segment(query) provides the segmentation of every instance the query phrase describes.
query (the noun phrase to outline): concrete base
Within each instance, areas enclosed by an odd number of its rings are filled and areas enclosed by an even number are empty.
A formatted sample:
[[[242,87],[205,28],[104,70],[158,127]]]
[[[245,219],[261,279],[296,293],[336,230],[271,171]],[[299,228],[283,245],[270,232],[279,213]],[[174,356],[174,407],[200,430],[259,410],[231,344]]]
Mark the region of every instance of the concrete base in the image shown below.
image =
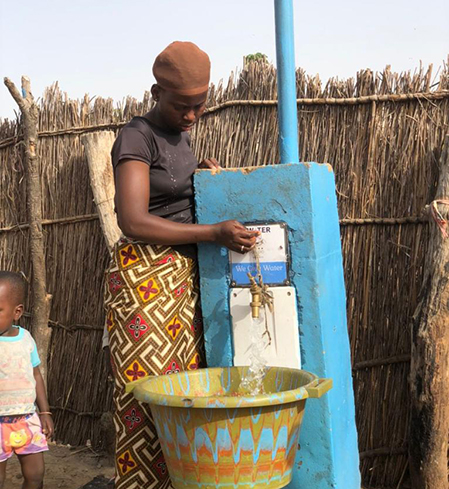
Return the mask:
[[[235,218],[241,222],[287,222],[291,257],[291,280],[297,295],[302,364],[304,369],[320,376],[333,378],[334,388],[323,399],[308,401],[301,435],[296,468],[289,488],[338,489],[360,489],[360,479],[349,342],[346,321],[345,292],[334,176],[330,166],[313,163],[305,163],[218,171],[202,170],[195,175],[196,207],[198,223],[207,224]],[[206,355],[209,367],[232,365],[233,352],[229,303],[230,280],[227,249],[211,244],[200,244],[199,249],[199,262],[201,282],[201,296],[205,328]]]

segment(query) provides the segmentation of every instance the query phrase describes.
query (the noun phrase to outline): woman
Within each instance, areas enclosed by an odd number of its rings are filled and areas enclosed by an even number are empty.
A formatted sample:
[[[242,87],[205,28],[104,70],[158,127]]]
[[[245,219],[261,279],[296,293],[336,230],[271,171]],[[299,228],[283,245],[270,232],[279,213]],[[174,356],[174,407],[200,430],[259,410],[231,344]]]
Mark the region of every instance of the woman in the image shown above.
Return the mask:
[[[194,224],[194,207],[192,177],[199,164],[190,149],[190,139],[188,133],[204,112],[210,75],[210,62],[207,55],[192,43],[176,42],[169,45],[155,60],[153,71],[157,83],[151,89],[156,105],[145,117],[137,117],[124,127],[114,144],[112,152],[116,190],[115,201],[119,225],[125,237],[116,244],[107,276],[106,304],[111,356],[115,375],[116,489],[146,489],[171,487],[149,408],[124,392],[125,384],[148,375],[169,374],[204,366],[203,342],[196,257],[196,242],[213,242],[244,254],[254,246],[257,233],[249,231],[235,220],[209,225]],[[202,162],[203,167],[219,166],[215,159]]]

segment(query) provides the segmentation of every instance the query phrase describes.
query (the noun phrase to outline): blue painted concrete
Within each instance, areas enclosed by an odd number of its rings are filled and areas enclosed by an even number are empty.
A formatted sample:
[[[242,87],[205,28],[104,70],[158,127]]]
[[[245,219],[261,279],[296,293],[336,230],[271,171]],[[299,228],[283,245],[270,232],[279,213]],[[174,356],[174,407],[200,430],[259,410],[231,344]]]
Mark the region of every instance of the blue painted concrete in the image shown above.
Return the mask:
[[[274,0],[275,12],[276,49],[277,71],[278,97],[279,140],[281,163],[295,163],[299,162],[298,144],[298,127],[296,93],[296,85],[293,18],[293,5],[292,0]]]
[[[292,261],[291,266],[292,282],[296,290],[299,307],[298,311],[303,368],[320,376],[334,378],[334,387],[323,399],[308,401],[293,480],[288,487],[292,489],[360,489],[359,462],[348,336],[346,323],[345,294],[337,207],[333,174],[329,166],[312,163],[271,166],[242,170],[200,171],[195,177],[197,222],[207,224],[229,219],[236,219],[242,222],[286,222],[289,229],[289,243]],[[229,306],[229,263],[226,249],[212,244],[200,244],[199,249],[199,260],[201,283],[201,295],[205,327],[206,354],[209,366],[232,366],[233,350]]]

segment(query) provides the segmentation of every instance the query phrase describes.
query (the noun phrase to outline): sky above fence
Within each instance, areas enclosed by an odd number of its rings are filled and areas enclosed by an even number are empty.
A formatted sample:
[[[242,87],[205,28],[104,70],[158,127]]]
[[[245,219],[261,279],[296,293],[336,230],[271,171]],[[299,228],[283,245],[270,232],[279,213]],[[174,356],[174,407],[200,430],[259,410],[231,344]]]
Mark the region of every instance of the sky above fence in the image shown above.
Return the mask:
[[[262,52],[275,64],[274,23],[273,0],[25,0],[18,2],[0,0],[0,75],[20,84],[20,75],[25,74],[31,78],[33,91],[36,97],[41,95],[44,89],[56,81],[71,98],[79,98],[84,95],[110,97],[117,101],[129,94],[139,99],[153,82],[151,67],[155,56],[173,40],[189,40],[195,42],[210,55],[212,62],[212,81],[216,82],[241,68],[244,55]],[[430,0],[424,3],[417,0],[353,0],[309,2],[294,0],[296,65],[304,68],[310,76],[318,73],[324,82],[331,76],[348,78],[364,67],[381,71],[389,63],[394,71],[414,70],[422,60],[424,65],[434,64],[435,73],[449,53],[449,31],[447,27],[449,4],[448,0]],[[2,83],[0,90],[0,118],[14,118],[15,103]]]

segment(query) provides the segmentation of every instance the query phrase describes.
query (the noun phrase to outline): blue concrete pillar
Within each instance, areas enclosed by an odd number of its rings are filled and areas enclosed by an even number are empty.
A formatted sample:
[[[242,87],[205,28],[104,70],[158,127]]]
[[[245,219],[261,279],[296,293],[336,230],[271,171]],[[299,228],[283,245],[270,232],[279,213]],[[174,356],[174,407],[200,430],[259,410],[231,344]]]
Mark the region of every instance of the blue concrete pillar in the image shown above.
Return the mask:
[[[306,163],[261,167],[250,171],[238,169],[214,171],[202,170],[195,177],[197,222],[207,224],[234,218],[242,222],[287,222],[291,258],[291,281],[296,288],[303,369],[324,377],[332,377],[334,388],[322,399],[308,401],[292,483],[288,486],[293,489],[360,489],[360,480],[349,342],[346,321],[345,293],[338,216],[333,172],[329,165]],[[211,244],[200,244],[199,249],[199,262],[207,360],[210,367],[232,365],[233,351],[229,306],[230,272],[227,249]]]

